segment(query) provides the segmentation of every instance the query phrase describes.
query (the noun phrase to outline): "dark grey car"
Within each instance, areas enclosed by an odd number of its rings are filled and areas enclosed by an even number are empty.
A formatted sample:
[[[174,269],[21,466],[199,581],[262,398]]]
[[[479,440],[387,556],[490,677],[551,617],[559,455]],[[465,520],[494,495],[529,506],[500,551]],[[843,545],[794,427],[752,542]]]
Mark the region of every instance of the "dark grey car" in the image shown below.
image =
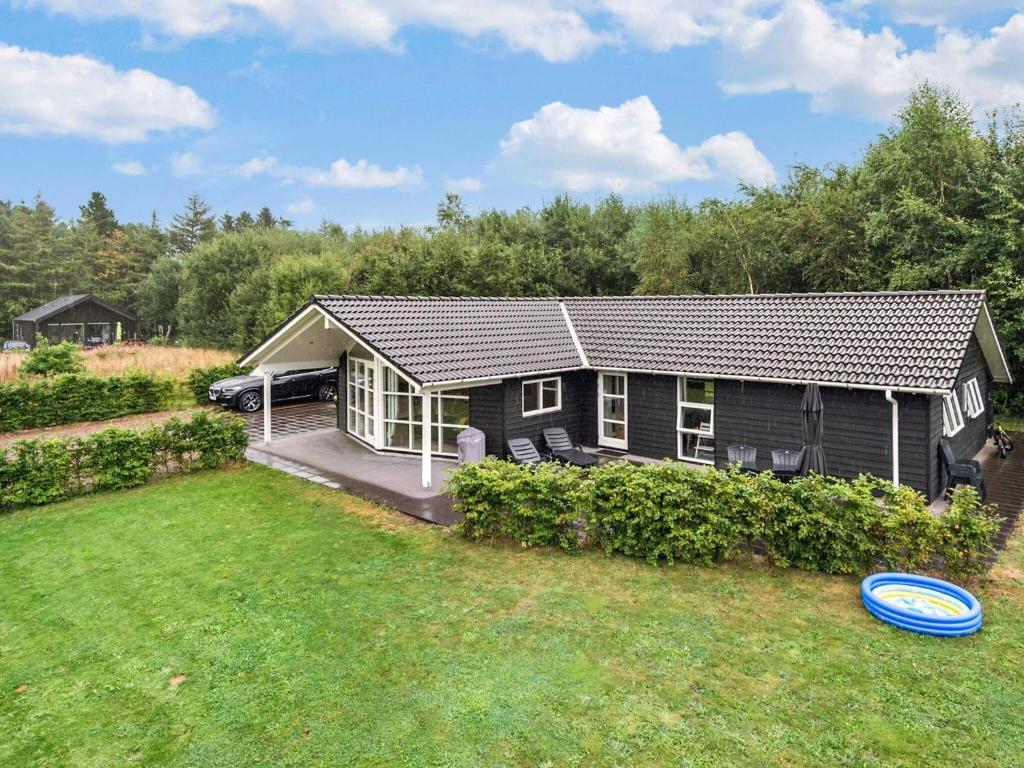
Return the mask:
[[[293,370],[275,373],[271,385],[272,403],[305,399],[313,399],[326,401],[335,399],[337,383],[337,368],[306,370]],[[263,407],[263,391],[264,381],[261,375],[236,376],[216,382],[209,389],[209,401],[250,413],[258,411]]]

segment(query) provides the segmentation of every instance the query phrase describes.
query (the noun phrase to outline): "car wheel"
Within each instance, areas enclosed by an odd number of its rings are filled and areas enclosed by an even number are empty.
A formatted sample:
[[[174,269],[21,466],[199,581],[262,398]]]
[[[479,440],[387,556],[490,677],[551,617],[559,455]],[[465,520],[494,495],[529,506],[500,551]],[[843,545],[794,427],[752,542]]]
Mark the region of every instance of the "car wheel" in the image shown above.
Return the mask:
[[[260,410],[263,404],[261,394],[254,390],[250,390],[241,394],[238,399],[238,406],[240,410],[248,413],[252,413]]]
[[[317,399],[321,401],[326,401],[335,400],[336,384],[332,381],[328,381],[321,384],[318,390]]]

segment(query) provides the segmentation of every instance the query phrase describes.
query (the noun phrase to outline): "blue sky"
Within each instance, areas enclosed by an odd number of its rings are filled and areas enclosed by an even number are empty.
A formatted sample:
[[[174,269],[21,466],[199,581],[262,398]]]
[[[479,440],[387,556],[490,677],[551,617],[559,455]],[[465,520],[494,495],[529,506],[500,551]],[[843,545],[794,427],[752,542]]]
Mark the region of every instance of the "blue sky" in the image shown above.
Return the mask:
[[[191,192],[199,192],[218,213],[266,206],[308,228],[327,218],[349,227],[428,223],[446,187],[460,191],[469,208],[536,206],[564,190],[586,200],[614,191],[639,201],[672,194],[690,200],[734,194],[739,179],[762,184],[782,177],[792,164],[850,161],[882,130],[913,84],[928,79],[958,87],[981,114],[1024,99],[1024,4],[998,1],[854,0],[828,4],[817,0],[594,0],[146,0],[0,0],[0,198],[29,199],[39,192],[68,218],[95,188],[103,191],[122,220],[146,220],[154,209],[165,222]]]

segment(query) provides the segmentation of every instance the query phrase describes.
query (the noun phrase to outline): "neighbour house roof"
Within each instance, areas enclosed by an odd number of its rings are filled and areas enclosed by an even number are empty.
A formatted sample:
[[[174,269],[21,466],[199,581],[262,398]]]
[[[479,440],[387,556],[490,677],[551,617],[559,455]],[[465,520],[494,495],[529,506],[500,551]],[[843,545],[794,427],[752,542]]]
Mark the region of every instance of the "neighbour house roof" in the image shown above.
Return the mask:
[[[90,301],[100,305],[127,318],[135,320],[135,316],[119,308],[101,300],[90,294],[71,294],[59,297],[44,304],[27,311],[12,319],[19,321],[41,321],[83,302]]]
[[[1009,372],[992,328],[983,291],[564,298],[485,298],[374,296],[314,296],[310,301],[360,340],[422,386],[582,368],[599,368],[698,375],[716,378],[748,379],[927,392],[949,391],[953,387],[972,335],[978,337],[995,380],[1009,381]],[[258,362],[258,354],[280,329],[242,359]]]

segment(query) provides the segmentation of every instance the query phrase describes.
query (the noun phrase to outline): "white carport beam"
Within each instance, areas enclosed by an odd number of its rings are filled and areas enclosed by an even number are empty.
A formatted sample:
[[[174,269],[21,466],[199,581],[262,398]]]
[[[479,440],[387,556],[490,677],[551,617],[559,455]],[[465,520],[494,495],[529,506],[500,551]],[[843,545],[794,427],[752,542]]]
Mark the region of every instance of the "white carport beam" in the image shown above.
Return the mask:
[[[421,427],[422,431],[421,448],[421,482],[423,488],[430,488],[432,484],[431,449],[431,393],[424,391],[421,395],[422,418]]]
[[[271,399],[273,374],[270,372],[263,373],[263,422],[264,444],[269,445],[271,442],[272,433],[271,410]]]

